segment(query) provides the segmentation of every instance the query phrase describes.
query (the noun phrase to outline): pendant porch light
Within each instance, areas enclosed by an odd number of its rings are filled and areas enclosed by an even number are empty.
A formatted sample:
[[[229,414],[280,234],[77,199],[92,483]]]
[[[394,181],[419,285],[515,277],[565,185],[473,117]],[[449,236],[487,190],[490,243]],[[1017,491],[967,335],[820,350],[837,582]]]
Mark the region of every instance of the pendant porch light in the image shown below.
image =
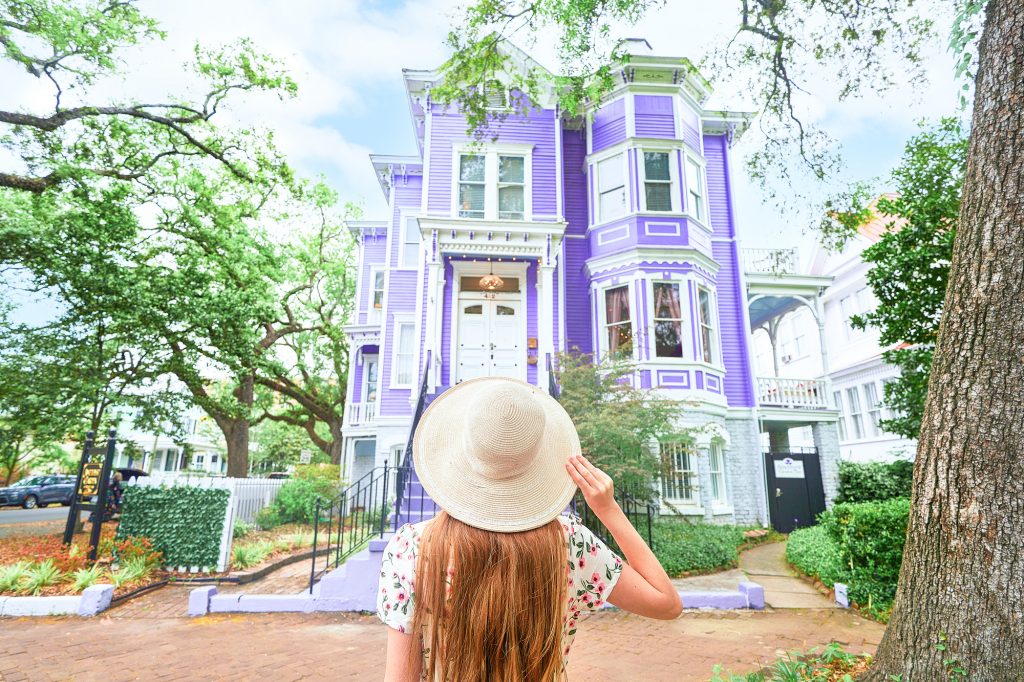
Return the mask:
[[[493,291],[500,290],[504,285],[504,281],[500,276],[493,274],[493,263],[488,259],[490,266],[490,270],[489,274],[482,276],[479,281],[479,286],[486,291]]]

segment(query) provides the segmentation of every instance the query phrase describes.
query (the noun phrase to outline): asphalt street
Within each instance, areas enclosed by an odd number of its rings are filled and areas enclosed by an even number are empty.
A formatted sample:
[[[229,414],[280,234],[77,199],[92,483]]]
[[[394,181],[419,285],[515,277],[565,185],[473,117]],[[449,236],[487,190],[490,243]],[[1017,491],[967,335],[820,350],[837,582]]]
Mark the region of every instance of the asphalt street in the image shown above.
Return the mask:
[[[29,510],[13,507],[0,508],[0,525],[13,524],[20,524],[47,521],[62,520],[67,518],[68,508],[58,505],[53,505],[45,508],[38,508]]]

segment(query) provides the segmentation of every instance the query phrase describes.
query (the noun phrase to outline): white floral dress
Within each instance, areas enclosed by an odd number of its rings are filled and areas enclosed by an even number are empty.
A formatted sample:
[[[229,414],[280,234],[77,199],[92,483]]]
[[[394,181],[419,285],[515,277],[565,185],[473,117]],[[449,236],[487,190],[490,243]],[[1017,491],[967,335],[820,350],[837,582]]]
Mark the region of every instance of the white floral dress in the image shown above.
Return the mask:
[[[563,655],[566,665],[581,613],[601,608],[621,574],[622,560],[576,518],[560,516],[559,520],[567,536],[567,569],[568,591],[567,608],[562,627],[562,641]],[[406,524],[399,529],[385,549],[381,568],[377,604],[377,615],[387,625],[403,633],[411,630],[415,601],[415,571],[420,539],[429,521],[414,524]]]

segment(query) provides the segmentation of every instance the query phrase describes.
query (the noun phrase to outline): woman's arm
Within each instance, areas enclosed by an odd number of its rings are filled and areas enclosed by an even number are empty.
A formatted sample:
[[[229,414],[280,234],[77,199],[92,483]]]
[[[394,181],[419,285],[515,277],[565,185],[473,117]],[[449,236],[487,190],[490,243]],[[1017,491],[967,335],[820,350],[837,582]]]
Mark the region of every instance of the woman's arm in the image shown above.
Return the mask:
[[[589,507],[610,532],[624,555],[625,561],[622,572],[607,601],[620,608],[643,616],[661,619],[673,619],[680,614],[682,607],[678,592],[656,557],[632,525],[615,500],[612,479],[581,455],[572,455],[566,466],[570,476],[582,491]]]
[[[418,644],[419,639],[410,634],[401,632],[391,627],[387,627],[388,632],[386,656],[385,682],[419,682],[421,677],[422,659]],[[413,656],[413,646],[417,649]]]

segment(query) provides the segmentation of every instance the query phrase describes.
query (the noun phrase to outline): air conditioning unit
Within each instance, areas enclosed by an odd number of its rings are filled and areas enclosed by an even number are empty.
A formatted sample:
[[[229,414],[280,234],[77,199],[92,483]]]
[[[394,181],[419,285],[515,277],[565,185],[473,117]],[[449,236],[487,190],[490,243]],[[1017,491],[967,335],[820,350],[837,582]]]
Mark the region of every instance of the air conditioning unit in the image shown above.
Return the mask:
[[[784,355],[781,357],[781,361],[786,364],[790,363],[793,359],[793,355]]]

